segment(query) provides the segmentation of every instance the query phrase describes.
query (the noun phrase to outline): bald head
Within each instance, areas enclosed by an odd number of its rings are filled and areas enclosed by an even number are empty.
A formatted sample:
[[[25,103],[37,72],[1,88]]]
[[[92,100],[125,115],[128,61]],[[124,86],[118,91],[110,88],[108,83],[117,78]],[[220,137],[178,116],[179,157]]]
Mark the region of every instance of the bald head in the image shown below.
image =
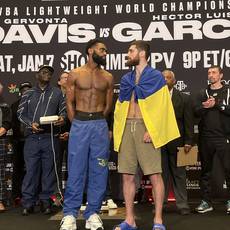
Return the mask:
[[[164,77],[166,81],[167,85],[170,91],[176,83],[176,80],[174,72],[169,70],[164,70],[162,73],[162,74]]]

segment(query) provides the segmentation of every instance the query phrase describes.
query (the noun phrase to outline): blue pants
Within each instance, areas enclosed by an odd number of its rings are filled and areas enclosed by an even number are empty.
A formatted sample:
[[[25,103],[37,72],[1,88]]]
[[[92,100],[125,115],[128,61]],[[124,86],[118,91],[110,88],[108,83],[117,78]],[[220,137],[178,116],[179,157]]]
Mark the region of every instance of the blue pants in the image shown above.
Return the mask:
[[[49,203],[49,197],[55,192],[56,179],[54,167],[54,156],[51,143],[51,138],[50,134],[32,134],[27,137],[25,142],[24,151],[24,157],[26,168],[26,174],[23,181],[22,188],[22,203],[23,207],[28,208],[35,205],[35,204],[38,199],[38,195],[42,202],[48,205]],[[58,156],[58,141],[57,137],[52,137],[54,138],[54,142],[56,157]]]
[[[109,144],[109,136],[107,124],[104,119],[97,120],[81,121],[75,119],[72,123],[69,139],[68,154],[68,177],[64,200],[64,210],[63,208],[64,215],[72,215],[76,217],[82,203],[83,194],[86,182],[87,184],[87,197],[88,205],[84,213],[84,217],[88,219],[90,215],[99,212],[103,199],[105,195],[108,173]]]

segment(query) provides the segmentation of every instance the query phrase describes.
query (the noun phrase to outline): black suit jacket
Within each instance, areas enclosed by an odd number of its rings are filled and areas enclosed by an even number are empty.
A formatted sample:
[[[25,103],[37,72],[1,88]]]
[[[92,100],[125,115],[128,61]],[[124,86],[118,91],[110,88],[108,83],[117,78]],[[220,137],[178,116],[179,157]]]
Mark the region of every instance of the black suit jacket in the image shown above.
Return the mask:
[[[167,144],[167,147],[170,152],[174,152],[177,151],[177,147],[179,147],[183,146],[187,144],[191,145],[193,141],[194,129],[194,119],[193,115],[192,104],[190,98],[190,96],[183,93],[182,93],[174,88],[173,91],[172,98],[172,102],[175,113],[176,118],[181,137],[176,139],[172,141]]]

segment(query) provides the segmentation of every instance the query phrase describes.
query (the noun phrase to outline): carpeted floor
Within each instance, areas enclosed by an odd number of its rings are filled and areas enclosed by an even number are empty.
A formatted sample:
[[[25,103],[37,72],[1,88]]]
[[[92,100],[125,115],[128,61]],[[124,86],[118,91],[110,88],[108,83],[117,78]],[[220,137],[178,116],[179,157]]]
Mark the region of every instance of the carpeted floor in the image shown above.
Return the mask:
[[[204,214],[199,214],[191,213],[191,215],[186,216],[182,216],[178,214],[173,206],[166,210],[164,214],[164,222],[168,230],[230,230],[230,217],[226,214],[224,205],[219,203],[214,205],[215,211]],[[62,218],[62,214],[60,211],[50,216],[45,216],[37,211],[29,216],[25,217],[21,216],[21,208],[11,208],[6,212],[0,214],[0,230],[58,230],[59,228],[60,219]],[[137,218],[137,223],[139,227],[139,230],[151,230],[152,226],[152,222],[151,218],[152,214],[152,206],[149,204],[140,204],[135,206]],[[104,212],[101,216],[103,220],[104,224],[105,230],[112,230],[113,226],[119,223],[124,217],[124,207],[119,208],[117,213],[114,212],[109,214]],[[78,226],[80,230],[84,230],[84,221],[81,217],[78,221]],[[191,207],[193,208],[198,204],[191,204]]]

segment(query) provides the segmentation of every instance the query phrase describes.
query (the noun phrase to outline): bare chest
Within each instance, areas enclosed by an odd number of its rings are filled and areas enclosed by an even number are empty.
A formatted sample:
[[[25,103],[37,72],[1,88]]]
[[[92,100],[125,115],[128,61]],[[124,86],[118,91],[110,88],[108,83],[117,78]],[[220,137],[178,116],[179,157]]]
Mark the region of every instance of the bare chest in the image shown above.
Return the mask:
[[[95,89],[101,91],[105,91],[107,89],[108,85],[108,83],[105,77],[103,76],[101,76],[94,74],[90,75],[88,75],[80,76],[76,81],[76,85],[78,89],[84,90],[88,90]]]

